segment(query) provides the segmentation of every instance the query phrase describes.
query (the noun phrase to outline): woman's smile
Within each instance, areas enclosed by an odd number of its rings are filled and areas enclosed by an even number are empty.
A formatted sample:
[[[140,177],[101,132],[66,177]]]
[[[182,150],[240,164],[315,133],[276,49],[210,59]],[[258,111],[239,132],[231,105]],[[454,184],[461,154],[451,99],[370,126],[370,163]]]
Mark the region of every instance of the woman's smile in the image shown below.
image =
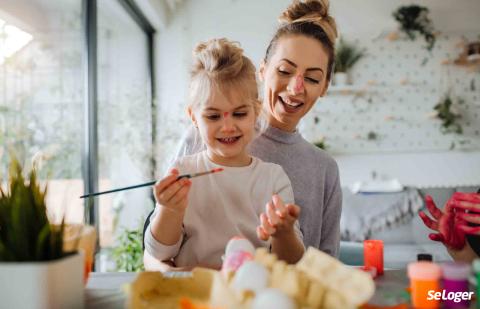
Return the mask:
[[[285,112],[288,113],[295,113],[299,111],[303,106],[305,104],[301,100],[289,97],[290,96],[284,96],[280,95],[279,97],[278,95],[278,99],[282,105]]]

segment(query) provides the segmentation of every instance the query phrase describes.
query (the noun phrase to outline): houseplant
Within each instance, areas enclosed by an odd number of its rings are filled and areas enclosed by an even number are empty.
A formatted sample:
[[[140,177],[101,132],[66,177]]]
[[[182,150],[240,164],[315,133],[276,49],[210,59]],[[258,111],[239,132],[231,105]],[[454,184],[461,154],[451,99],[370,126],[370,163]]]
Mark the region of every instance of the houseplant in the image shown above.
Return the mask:
[[[350,70],[359,60],[365,56],[365,50],[360,49],[353,44],[345,41],[341,38],[336,46],[335,57],[334,77],[336,85],[344,85],[349,83],[349,78],[348,74]]]
[[[423,36],[427,44],[427,50],[431,51],[433,49],[436,40],[434,32],[434,28],[432,23],[428,15],[429,11],[428,8],[416,5],[408,5],[399,7],[393,14],[394,18],[400,25],[400,30],[406,34],[410,40],[415,40],[417,33]]]
[[[7,308],[83,308],[83,256],[75,251],[69,252],[64,251],[63,235],[66,224],[62,221],[60,225],[51,224],[48,218],[45,200],[47,188],[42,189],[37,179],[37,174],[34,167],[25,179],[22,173],[22,168],[16,159],[12,159],[9,170],[8,188],[0,188],[0,277],[1,305]]]
[[[136,272],[144,270],[143,261],[143,251],[142,246],[143,236],[142,230],[138,229],[128,229],[124,228],[117,238],[117,244],[112,254],[116,265],[116,271],[125,272]]]
[[[463,129],[459,121],[462,118],[457,109],[458,104],[463,104],[463,100],[461,99],[454,100],[450,93],[447,93],[434,107],[434,112],[436,118],[440,119],[441,123],[441,131],[445,134],[450,133],[463,134]]]

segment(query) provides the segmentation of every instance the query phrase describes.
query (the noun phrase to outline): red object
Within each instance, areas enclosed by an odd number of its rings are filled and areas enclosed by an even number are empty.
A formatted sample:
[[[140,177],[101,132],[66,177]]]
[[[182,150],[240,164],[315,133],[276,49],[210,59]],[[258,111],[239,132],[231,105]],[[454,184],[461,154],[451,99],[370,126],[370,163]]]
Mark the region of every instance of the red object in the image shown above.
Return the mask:
[[[364,262],[365,268],[372,267],[376,268],[377,275],[383,275],[384,271],[383,252],[383,240],[364,240]]]

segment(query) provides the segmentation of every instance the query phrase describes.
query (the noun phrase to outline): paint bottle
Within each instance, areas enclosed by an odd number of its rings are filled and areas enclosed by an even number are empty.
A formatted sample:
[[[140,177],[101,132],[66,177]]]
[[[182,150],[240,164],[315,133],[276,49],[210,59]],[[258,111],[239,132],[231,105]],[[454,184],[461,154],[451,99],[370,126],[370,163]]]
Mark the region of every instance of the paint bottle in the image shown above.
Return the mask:
[[[376,275],[383,275],[384,271],[383,248],[383,240],[364,240],[364,265],[367,270],[370,266],[376,268]]]
[[[453,298],[454,293],[458,295],[459,293],[469,292],[469,285],[468,278],[471,272],[470,265],[466,263],[452,262],[442,263],[443,283],[444,294],[448,296],[443,302],[445,308],[468,308],[470,303],[469,299],[450,299],[449,294]]]
[[[480,299],[478,298],[480,294],[480,259],[478,258],[473,261],[473,270],[475,275],[476,283],[476,297],[477,295],[476,304],[476,308],[480,308]]]
[[[440,300],[433,299],[428,299],[429,293],[433,293],[430,291],[440,292],[440,279],[442,274],[442,270],[440,266],[431,262],[421,261],[419,262],[415,262],[409,263],[407,271],[410,282],[412,306],[414,308],[439,308],[440,304]]]
[[[425,261],[432,262],[433,260],[433,258],[431,254],[425,253],[419,253],[421,254],[417,254],[417,261]]]

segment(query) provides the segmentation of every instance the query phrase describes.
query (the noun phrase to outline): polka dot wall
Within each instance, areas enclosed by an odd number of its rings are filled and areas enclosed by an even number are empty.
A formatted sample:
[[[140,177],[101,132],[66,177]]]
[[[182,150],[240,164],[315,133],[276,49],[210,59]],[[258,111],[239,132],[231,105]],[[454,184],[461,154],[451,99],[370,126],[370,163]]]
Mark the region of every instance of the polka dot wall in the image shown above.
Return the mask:
[[[432,52],[427,50],[423,38],[419,36],[414,42],[402,37],[393,41],[387,39],[387,35],[381,35],[368,41],[353,40],[345,36],[346,40],[366,50],[367,55],[358,62],[350,73],[352,84],[347,86],[331,85],[326,96],[320,99],[300,125],[300,131],[310,142],[317,142],[324,137],[328,152],[339,154],[350,153],[386,153],[444,151],[449,149],[462,150],[480,150],[480,70],[470,70],[466,67],[450,64],[463,50],[458,46],[462,39],[462,35],[453,35],[439,34]],[[454,102],[464,102],[454,107],[461,117],[458,121],[463,130],[463,134],[442,133],[440,120],[434,116],[434,107],[449,92]],[[470,34],[470,38],[477,39],[479,34]]]

